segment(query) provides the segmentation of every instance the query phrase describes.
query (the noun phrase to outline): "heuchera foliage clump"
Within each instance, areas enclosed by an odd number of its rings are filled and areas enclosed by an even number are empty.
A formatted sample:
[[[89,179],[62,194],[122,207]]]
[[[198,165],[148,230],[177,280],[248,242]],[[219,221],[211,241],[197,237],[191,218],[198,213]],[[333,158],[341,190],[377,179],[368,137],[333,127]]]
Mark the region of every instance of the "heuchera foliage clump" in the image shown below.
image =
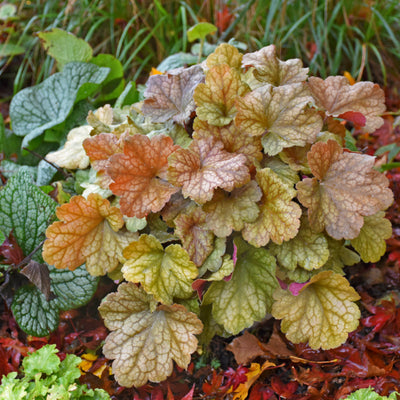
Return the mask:
[[[349,83],[345,77],[338,76],[325,79],[310,77],[299,59],[280,61],[273,45],[243,56],[234,46],[222,44],[201,65],[169,71],[149,78],[142,102],[134,104],[127,111],[102,107],[87,119],[93,129],[79,128],[61,151],[47,155],[54,162],[64,159],[75,165],[90,164],[92,178],[85,191],[57,209],[58,221],[47,228],[42,257],[48,264],[73,270],[84,263],[92,276],[108,275],[121,282],[116,293],[109,294],[98,308],[110,332],[103,349],[105,356],[113,360],[113,371],[120,385],[136,386],[165,379],[172,371],[174,361],[182,368],[187,367],[192,353],[215,335],[234,335],[270,314],[281,321],[281,329],[294,343],[307,342],[313,348],[329,349],[339,346],[358,325],[360,312],[356,302],[360,297],[344,276],[343,268],[359,261],[375,262],[385,253],[385,241],[391,234],[391,225],[383,216],[393,199],[386,177],[374,169],[374,157],[345,149],[346,121],[357,124],[367,132],[375,131],[383,122],[379,115],[385,111],[383,91],[371,82]]]

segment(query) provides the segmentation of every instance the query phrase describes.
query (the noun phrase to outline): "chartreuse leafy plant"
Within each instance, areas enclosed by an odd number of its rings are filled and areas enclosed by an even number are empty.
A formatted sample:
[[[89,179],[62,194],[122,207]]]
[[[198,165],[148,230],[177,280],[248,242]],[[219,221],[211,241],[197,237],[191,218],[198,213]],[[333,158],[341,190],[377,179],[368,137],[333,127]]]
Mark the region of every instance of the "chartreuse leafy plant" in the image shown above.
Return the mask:
[[[381,396],[377,393],[371,388],[363,388],[365,389],[360,389],[353,393],[344,400],[397,400],[400,394],[396,392],[391,393],[389,396]]]
[[[89,389],[86,384],[80,384],[78,380],[81,374],[80,370],[78,366],[82,360],[81,358],[72,354],[68,354],[62,362],[57,355],[58,351],[55,345],[45,345],[40,349],[24,358],[22,362],[21,378],[17,372],[12,372],[2,378],[2,382],[0,386],[0,400],[41,400],[47,399],[106,400],[111,398],[107,392],[102,389]]]
[[[58,219],[47,230],[43,253],[44,260],[59,269],[73,269],[85,263],[88,271],[95,276],[107,274],[121,282],[117,292],[109,294],[98,308],[111,332],[104,346],[105,355],[114,360],[113,371],[121,385],[131,386],[164,379],[172,372],[173,360],[184,369],[198,345],[196,334],[204,344],[215,334],[234,335],[270,314],[282,321],[281,329],[293,343],[308,342],[313,349],[329,349],[340,345],[357,326],[360,314],[357,302],[359,296],[344,276],[344,267],[359,261],[377,261],[385,252],[385,239],[391,235],[390,223],[384,218],[384,211],[394,201],[386,177],[374,168],[374,157],[344,149],[346,133],[343,121],[354,123],[370,133],[382,124],[381,114],[385,109],[383,91],[371,82],[349,83],[344,77],[312,78],[299,60],[280,61],[273,45],[243,56],[234,46],[222,44],[202,64],[149,77],[144,101],[122,110],[104,107],[89,116],[88,132],[68,140],[64,148],[47,157],[66,169],[84,162],[90,165],[86,181],[79,180],[83,193],[57,208]]]

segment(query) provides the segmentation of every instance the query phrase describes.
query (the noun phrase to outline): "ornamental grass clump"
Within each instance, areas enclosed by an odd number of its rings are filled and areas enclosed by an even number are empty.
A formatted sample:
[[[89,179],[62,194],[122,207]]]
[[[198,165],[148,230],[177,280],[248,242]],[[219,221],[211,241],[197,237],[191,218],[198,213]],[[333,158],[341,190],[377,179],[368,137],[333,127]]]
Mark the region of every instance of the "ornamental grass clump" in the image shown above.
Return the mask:
[[[85,263],[87,271],[94,276],[108,275],[120,282],[117,292],[108,295],[98,308],[110,332],[103,349],[105,356],[113,360],[113,371],[120,385],[135,386],[163,380],[172,373],[173,361],[184,369],[200,343],[205,344],[215,335],[235,335],[270,313],[281,322],[281,329],[293,343],[307,342],[313,349],[329,349],[341,345],[358,325],[360,311],[356,303],[360,297],[345,278],[344,267],[359,262],[376,262],[385,253],[385,239],[391,236],[391,226],[384,213],[393,201],[387,178],[374,168],[374,157],[345,149],[346,121],[357,125],[366,132],[372,132],[383,124],[381,114],[385,111],[383,90],[371,82],[361,82],[351,85],[345,77],[311,78],[299,59],[280,61],[272,45],[244,56],[233,46],[223,43],[200,65],[178,69],[149,77],[143,101],[122,110],[106,106],[89,115],[90,135],[84,127],[80,134],[80,146],[66,144],[63,149],[48,155],[48,159],[57,162],[61,156],[78,165],[83,159],[90,163],[90,180],[80,184],[86,189],[56,210],[58,221],[48,227],[43,250],[43,260],[59,269],[74,269]]]

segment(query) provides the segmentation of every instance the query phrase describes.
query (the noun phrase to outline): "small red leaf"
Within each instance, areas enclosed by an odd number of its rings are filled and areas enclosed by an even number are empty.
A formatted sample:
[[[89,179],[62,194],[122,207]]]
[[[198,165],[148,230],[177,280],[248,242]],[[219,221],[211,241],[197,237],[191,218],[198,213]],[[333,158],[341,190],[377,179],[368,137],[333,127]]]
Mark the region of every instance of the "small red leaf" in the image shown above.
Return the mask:
[[[341,118],[354,123],[360,127],[364,127],[366,124],[366,118],[362,113],[358,112],[350,111],[348,111],[344,113],[339,115],[339,118]]]

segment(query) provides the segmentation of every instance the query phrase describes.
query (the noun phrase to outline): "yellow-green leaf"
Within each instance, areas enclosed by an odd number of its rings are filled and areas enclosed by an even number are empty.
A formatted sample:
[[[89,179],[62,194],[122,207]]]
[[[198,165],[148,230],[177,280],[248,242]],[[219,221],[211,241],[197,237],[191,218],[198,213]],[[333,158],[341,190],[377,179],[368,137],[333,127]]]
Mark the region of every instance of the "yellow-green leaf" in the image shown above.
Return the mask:
[[[249,91],[249,87],[241,81],[240,73],[226,64],[218,64],[211,68],[207,73],[205,83],[200,83],[196,88],[194,92],[194,99],[197,106],[196,112],[199,119],[204,120],[212,125],[219,126],[223,126],[228,124],[232,121],[236,111],[235,104],[235,100],[238,96],[242,96]]]
[[[146,292],[152,294],[156,299],[164,304],[173,304],[173,297],[185,298],[189,297],[193,292],[191,285],[194,278],[196,278],[198,271],[195,265],[190,259],[188,253],[178,244],[170,245],[164,249],[160,242],[154,236],[148,235],[141,235],[139,240],[133,242],[124,250],[123,255],[127,260],[124,264],[122,271],[125,279],[130,282],[141,283]]]
[[[204,205],[203,208],[207,215],[206,219],[208,227],[219,237],[225,237],[231,234],[232,230],[239,231],[243,228],[245,223],[253,222],[257,217],[259,213],[259,209],[256,202],[260,200],[262,196],[262,192],[255,181],[251,181],[243,187],[233,190],[230,194],[221,190],[215,192],[212,200]]]
[[[390,238],[392,234],[392,229],[390,221],[385,218],[385,213],[381,211],[376,214],[364,218],[364,224],[360,231],[360,235],[351,241],[351,244],[354,248],[361,256],[362,260],[365,262],[376,262],[385,254],[386,248],[386,244],[385,240]]]
[[[251,326],[254,322],[263,319],[270,309],[272,302],[272,294],[278,285],[275,275],[276,264],[275,259],[266,249],[257,249],[236,237],[235,243],[238,249],[237,254],[237,260],[231,280],[227,281],[219,281],[213,282],[204,296],[203,305],[212,304],[212,312],[214,319],[226,329],[230,334],[236,334],[245,328]]]
[[[308,271],[321,268],[327,261],[329,257],[328,241],[323,234],[313,232],[310,227],[307,218],[302,218],[300,229],[296,237],[279,245],[272,244],[269,246],[271,253],[275,255],[280,265],[291,271],[295,270],[298,265]]]
[[[296,195],[295,190],[286,185],[279,177],[278,175],[269,168],[264,169],[257,171],[256,179],[263,192],[263,196],[259,204],[260,213],[257,219],[252,223],[246,223],[242,232],[243,238],[254,246],[259,247],[266,245],[271,240],[275,243],[279,244],[296,236],[300,225],[301,210],[298,204],[291,200]]]
[[[275,88],[270,85],[266,85],[256,89],[242,97],[236,99],[236,103],[237,113],[235,117],[235,123],[239,129],[252,136],[262,136],[262,142],[265,152],[270,155],[275,155],[282,151],[282,149],[294,146],[304,146],[305,144],[314,142],[322,127],[322,120],[316,110],[307,107],[313,100],[309,93],[302,84],[295,84],[277,87]]]
[[[162,305],[156,307],[151,296],[147,295],[144,290],[131,283],[123,283],[118,288],[118,292],[109,294],[103,301],[99,308],[100,313],[103,318],[107,327],[112,331],[107,338],[103,350],[106,357],[110,359],[114,359],[112,368],[119,385],[129,387],[140,387],[148,382],[146,381],[159,382],[167,378],[173,372],[173,360],[177,363],[179,367],[186,368],[190,361],[191,355],[197,348],[197,338],[193,335],[201,333],[203,326],[201,322],[195,314],[187,311],[184,306],[175,304],[170,306]]]
[[[275,302],[272,307],[272,315],[276,318],[282,320],[281,329],[290,341],[297,343],[307,342],[312,349],[321,348],[325,350],[337,347],[346,341],[348,333],[356,329],[358,325],[361,312],[355,302],[361,298],[345,278],[330,271],[323,271],[313,277],[300,291],[296,297],[288,290],[278,289],[274,294]]]
[[[239,52],[237,48],[227,43],[223,43],[217,47],[214,52],[207,57],[206,63],[208,68],[211,68],[216,65],[221,64],[226,64],[235,69],[240,70],[241,68],[242,59],[243,55]]]

